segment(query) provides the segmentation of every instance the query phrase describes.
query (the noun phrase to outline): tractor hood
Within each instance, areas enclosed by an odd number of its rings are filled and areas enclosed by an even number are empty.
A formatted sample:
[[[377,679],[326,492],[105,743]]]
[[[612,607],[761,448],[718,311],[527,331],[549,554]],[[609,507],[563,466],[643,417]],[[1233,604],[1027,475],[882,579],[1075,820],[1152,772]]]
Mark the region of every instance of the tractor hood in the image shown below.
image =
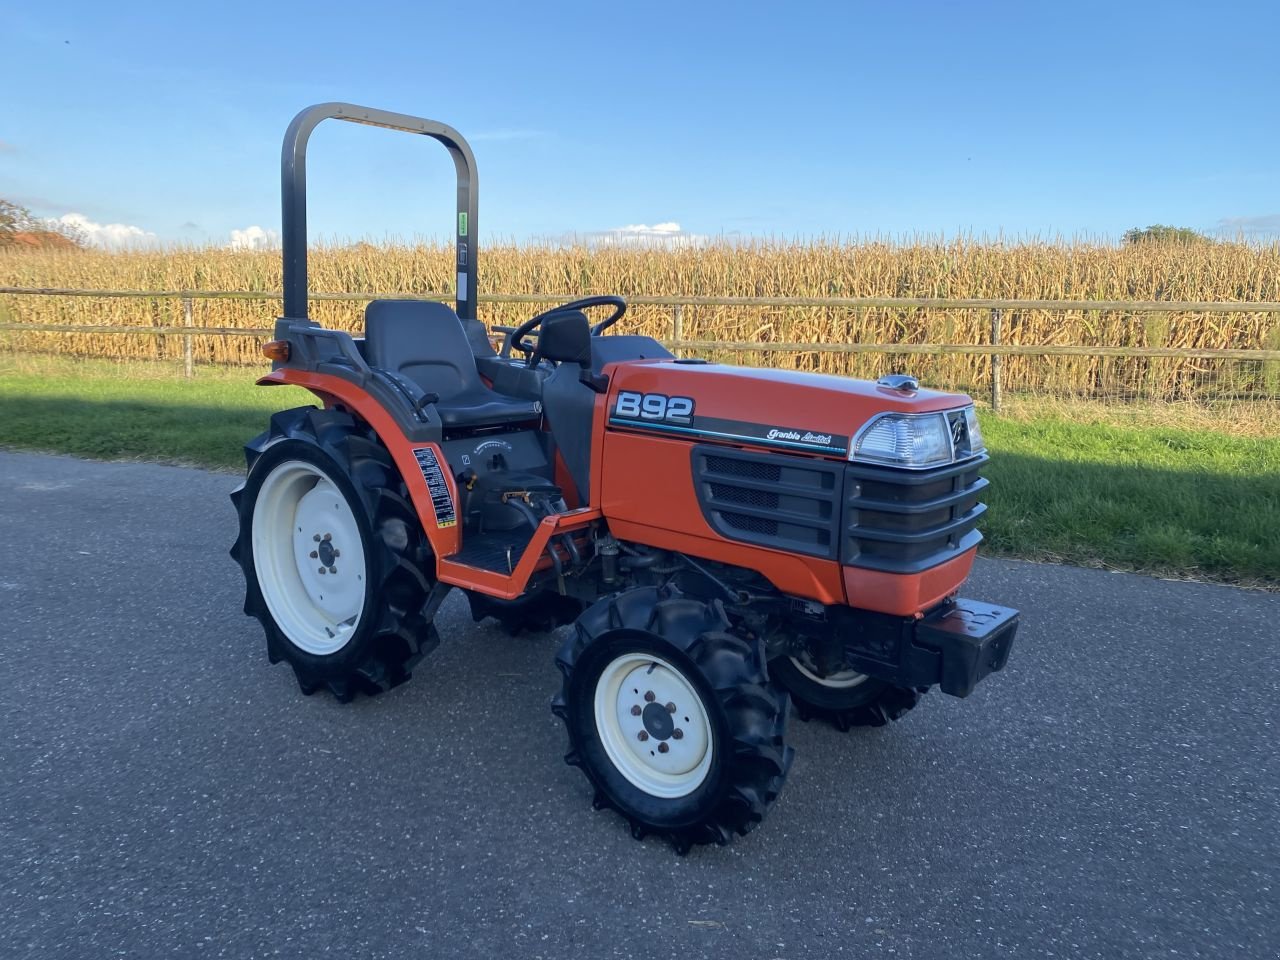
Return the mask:
[[[752,445],[845,460],[856,433],[874,416],[884,412],[923,413],[962,408],[972,402],[967,396],[922,389],[913,394],[871,382],[820,374],[666,360],[624,362],[606,368],[610,381],[607,403],[609,428],[652,431],[672,437]]]

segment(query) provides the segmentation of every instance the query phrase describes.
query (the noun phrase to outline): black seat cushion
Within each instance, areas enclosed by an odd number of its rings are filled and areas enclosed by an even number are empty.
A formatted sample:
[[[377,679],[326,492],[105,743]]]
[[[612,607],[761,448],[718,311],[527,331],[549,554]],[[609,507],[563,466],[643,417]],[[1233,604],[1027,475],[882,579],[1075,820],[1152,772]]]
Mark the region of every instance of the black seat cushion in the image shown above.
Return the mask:
[[[477,390],[469,391],[447,400],[442,399],[436,403],[436,409],[444,428],[500,425],[508,422],[515,423],[539,418],[541,411],[540,404],[535,401],[526,401],[507,397],[490,390],[482,382]]]
[[[477,370],[473,350],[461,320],[449,305],[432,301],[374,300],[366,308],[366,354],[371,365],[397,374],[416,384],[424,393],[438,395],[435,407],[445,428],[488,426],[537,419],[541,412],[538,402],[513,398],[497,393],[484,384]]]

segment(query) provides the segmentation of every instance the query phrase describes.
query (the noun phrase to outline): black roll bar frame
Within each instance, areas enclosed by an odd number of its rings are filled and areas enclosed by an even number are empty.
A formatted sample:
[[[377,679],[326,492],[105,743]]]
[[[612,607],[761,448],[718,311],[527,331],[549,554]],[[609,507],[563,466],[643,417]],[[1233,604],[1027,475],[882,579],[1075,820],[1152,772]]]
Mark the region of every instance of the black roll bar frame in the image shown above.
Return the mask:
[[[309,138],[315,127],[325,119],[336,119],[431,137],[444,145],[453,159],[457,174],[456,262],[457,266],[456,311],[462,320],[477,320],[477,256],[478,178],[473,152],[461,134],[450,126],[432,120],[340,102],[330,102],[311,106],[298,113],[289,125],[283,140],[281,164],[283,300],[283,318],[309,324],[308,304],[306,173],[306,151]]]

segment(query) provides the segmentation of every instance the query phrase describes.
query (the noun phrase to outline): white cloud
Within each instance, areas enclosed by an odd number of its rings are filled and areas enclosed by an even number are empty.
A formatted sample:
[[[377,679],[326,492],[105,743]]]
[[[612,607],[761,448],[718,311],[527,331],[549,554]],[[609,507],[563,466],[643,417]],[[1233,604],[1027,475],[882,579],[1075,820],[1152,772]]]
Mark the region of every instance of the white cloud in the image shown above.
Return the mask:
[[[150,245],[157,241],[156,235],[137,226],[118,223],[101,224],[91,220],[83,214],[70,212],[49,222],[53,224],[71,230],[89,244],[106,248],[113,248]]]
[[[670,221],[651,225],[645,224],[632,224],[595,234],[596,241],[607,245],[677,247],[701,246],[708,241],[708,236],[690,233],[683,230],[678,222]]]
[[[252,225],[242,230],[235,229],[231,230],[231,238],[226,248],[233,250],[260,250],[278,248],[280,244],[278,232],[256,225]]]

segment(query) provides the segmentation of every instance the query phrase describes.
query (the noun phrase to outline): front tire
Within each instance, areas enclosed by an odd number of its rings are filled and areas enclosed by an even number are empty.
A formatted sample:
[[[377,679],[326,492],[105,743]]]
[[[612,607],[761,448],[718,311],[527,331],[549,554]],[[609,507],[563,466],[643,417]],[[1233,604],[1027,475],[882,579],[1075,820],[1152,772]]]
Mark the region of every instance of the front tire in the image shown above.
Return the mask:
[[[803,721],[820,718],[845,731],[858,726],[878,727],[901,718],[918,704],[923,691],[897,686],[849,669],[843,669],[824,674],[808,655],[794,656],[783,655],[770,661],[770,673],[787,689],[798,714]]]
[[[566,723],[570,748],[565,761],[581,768],[594,788],[596,808],[612,807],[627,819],[637,840],[652,832],[669,837],[682,855],[695,843],[727,843],[733,834],[745,834],[761,821],[783,786],[793,753],[785,744],[787,694],[768,679],[761,643],[734,635],[721,605],[686,597],[673,587],[641,587],[599,601],[583,613],[556,660],[564,679],[552,710]]]
[[[245,613],[258,618],[264,629],[270,662],[289,662],[305,695],[325,686],[342,703],[360,691],[373,696],[408,680],[417,661],[438,643],[438,635],[422,613],[433,579],[432,557],[398,471],[374,434],[347,414],[304,407],[274,415],[269,430],[246,445],[247,477],[231,496],[240,517],[239,536],[230,553],[240,564],[246,580]]]

